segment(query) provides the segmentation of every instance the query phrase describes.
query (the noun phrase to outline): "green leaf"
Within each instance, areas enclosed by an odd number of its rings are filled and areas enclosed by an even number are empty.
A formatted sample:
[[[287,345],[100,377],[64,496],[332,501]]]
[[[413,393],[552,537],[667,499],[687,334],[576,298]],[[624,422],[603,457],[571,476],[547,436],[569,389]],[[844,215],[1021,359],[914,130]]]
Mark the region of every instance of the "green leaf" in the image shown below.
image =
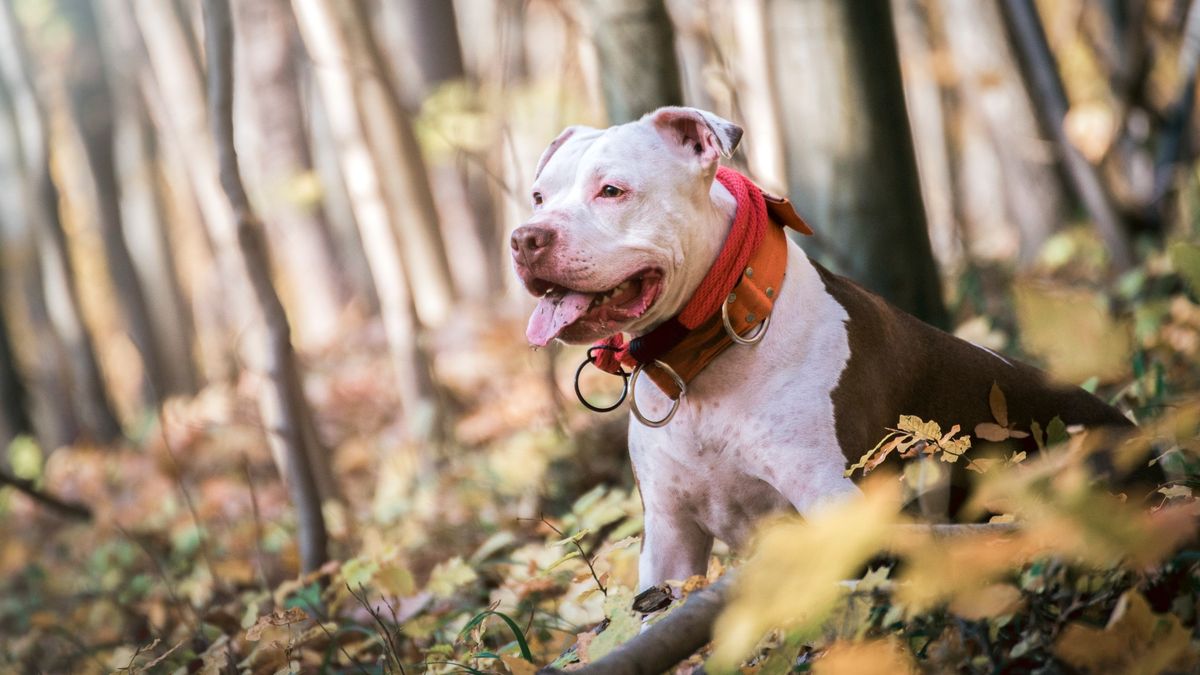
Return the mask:
[[[1169,247],[1169,254],[1173,268],[1182,278],[1192,292],[1193,296],[1200,297],[1200,245],[1187,242],[1179,242]]]
[[[1046,427],[1047,445],[1052,446],[1069,440],[1069,436],[1066,425],[1063,421],[1060,416],[1055,416]]]
[[[459,632],[460,638],[482,623],[490,616],[495,616],[504,621],[512,632],[514,636],[523,659],[533,664],[533,656],[522,630],[512,618],[501,612],[493,610],[486,610],[474,616]]]

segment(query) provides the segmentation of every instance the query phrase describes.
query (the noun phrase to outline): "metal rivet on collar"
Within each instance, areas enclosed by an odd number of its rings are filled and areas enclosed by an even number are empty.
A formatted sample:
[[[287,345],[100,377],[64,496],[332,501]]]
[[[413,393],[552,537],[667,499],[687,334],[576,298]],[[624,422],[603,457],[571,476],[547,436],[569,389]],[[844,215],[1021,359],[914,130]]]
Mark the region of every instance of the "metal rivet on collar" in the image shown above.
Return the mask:
[[[769,298],[773,298],[775,293],[774,289],[770,287],[768,287],[765,291],[766,296]]]
[[[751,267],[747,267],[744,272],[745,276],[750,277],[754,276],[753,275],[753,270]]]
[[[756,318],[755,314],[751,313],[746,316],[746,322],[749,323],[754,323],[756,319]]]
[[[731,292],[728,296],[727,299],[727,303],[731,303],[735,302],[736,298],[736,294]]]

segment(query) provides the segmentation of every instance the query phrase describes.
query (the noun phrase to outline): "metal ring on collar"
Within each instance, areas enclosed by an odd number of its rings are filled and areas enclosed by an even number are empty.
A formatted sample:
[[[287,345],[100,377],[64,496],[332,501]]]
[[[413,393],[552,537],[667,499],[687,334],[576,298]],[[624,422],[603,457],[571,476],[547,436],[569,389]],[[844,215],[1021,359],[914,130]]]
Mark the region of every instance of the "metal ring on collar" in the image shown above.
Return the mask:
[[[765,316],[757,331],[752,335],[748,337],[743,337],[737,334],[733,327],[729,318],[729,308],[731,303],[727,301],[721,304],[721,312],[722,320],[725,331],[732,341],[738,344],[750,346],[755,345],[763,339],[770,322],[770,315]]]
[[[581,363],[577,369],[574,380],[574,390],[579,401],[588,409],[594,412],[604,413],[613,411],[621,405],[627,397],[630,391],[629,375],[623,371],[617,374],[623,379],[623,389],[621,394],[616,402],[607,407],[601,407],[590,403],[585,397],[580,388],[580,377],[583,370],[586,366],[593,363],[594,359],[590,354],[591,350],[589,350],[589,356]]]
[[[682,398],[686,392],[686,384],[683,380],[672,368],[662,361],[655,360],[653,364],[666,372],[673,380],[680,392],[679,397],[675,399],[669,412],[661,420],[651,420],[643,416],[636,403],[636,383],[640,374],[644,369],[644,365],[640,364],[634,369],[629,379],[630,409],[635,418],[644,425],[654,428],[659,428],[668,424],[679,408]]]

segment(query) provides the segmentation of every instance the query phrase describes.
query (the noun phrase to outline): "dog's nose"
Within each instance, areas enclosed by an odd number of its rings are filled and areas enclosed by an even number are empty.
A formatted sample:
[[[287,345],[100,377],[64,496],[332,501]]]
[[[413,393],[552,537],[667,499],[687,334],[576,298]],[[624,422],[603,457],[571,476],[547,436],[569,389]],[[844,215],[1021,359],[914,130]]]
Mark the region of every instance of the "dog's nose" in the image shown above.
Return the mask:
[[[512,252],[522,254],[526,259],[531,259],[543,252],[553,243],[556,235],[555,230],[547,227],[535,225],[525,225],[516,229],[513,233],[510,242]]]

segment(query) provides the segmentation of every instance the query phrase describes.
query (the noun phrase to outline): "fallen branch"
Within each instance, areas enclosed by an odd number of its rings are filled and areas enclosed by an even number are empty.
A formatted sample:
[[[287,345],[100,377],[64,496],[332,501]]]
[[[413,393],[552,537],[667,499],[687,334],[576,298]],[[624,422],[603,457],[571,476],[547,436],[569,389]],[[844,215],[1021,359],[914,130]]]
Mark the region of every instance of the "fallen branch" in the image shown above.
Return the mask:
[[[729,572],[709,587],[690,594],[683,605],[598,661],[571,671],[571,675],[653,675],[670,671],[672,667],[698,651],[712,639],[712,630],[716,620],[728,600],[729,590],[735,582],[736,572]],[[1014,532],[1017,528],[1016,523],[985,523],[981,524],[916,524],[895,526],[899,534],[912,536],[926,534],[939,538],[953,538],[982,534],[998,534]],[[567,672],[547,667],[539,670],[539,675],[557,675]]]
[[[12,487],[42,505],[63,516],[85,521],[90,521],[93,515],[91,509],[87,506],[77,502],[67,501],[39,490],[32,481],[14,476],[0,469],[0,486],[6,485]]]

